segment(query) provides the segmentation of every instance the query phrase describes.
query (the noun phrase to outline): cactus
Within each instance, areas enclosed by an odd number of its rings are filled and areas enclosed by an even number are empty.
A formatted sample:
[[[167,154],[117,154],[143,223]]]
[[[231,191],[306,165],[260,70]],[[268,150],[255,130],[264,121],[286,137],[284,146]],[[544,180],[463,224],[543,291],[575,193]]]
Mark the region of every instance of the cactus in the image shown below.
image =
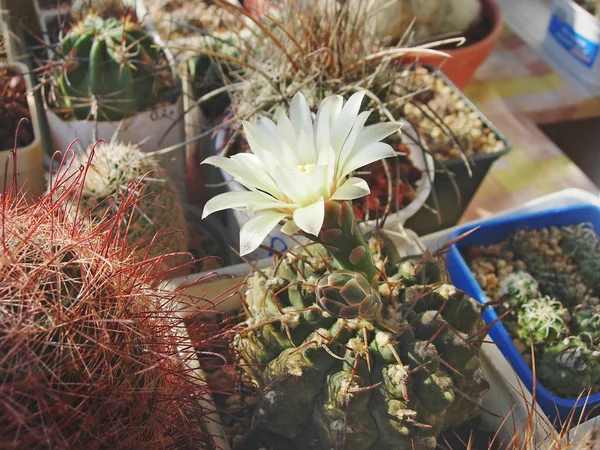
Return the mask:
[[[576,333],[582,336],[586,336],[591,341],[593,345],[600,345],[600,305],[588,305],[582,304],[576,306],[573,313],[573,328]]]
[[[250,316],[234,337],[233,347],[251,382],[260,389],[260,400],[253,419],[256,426],[305,444],[307,448],[321,449],[338,448],[386,449],[433,448],[440,432],[470,418],[477,412],[476,402],[487,389],[477,357],[481,339],[468,339],[483,329],[478,304],[467,295],[446,284],[428,286],[418,284],[425,276],[428,283],[444,283],[444,269],[437,263],[412,258],[400,260],[388,274],[388,281],[369,282],[363,272],[339,270],[324,246],[313,244],[286,254],[274,267],[249,277],[245,302]]]
[[[78,193],[79,201],[72,204],[72,213],[89,218],[96,223],[107,216],[112,217],[118,216],[120,223],[119,231],[126,247],[140,255],[156,257],[166,254],[187,252],[188,248],[187,227],[182,206],[177,193],[169,179],[153,156],[143,153],[136,145],[117,142],[105,143],[100,141],[97,145],[83,153],[75,155],[74,160],[69,166],[69,173],[91,162]],[[176,258],[163,259],[163,268],[176,267],[183,263],[183,255]],[[136,203],[123,214],[122,203],[131,202],[133,198]],[[60,188],[53,191],[60,193]]]
[[[577,337],[569,337],[546,348],[542,357],[538,364],[537,373],[542,384],[553,392],[565,398],[573,398],[585,393],[600,382],[600,364],[599,360],[600,354],[597,350],[590,349],[586,343]]]
[[[72,111],[76,118],[84,120],[93,117],[101,121],[117,121],[143,110],[157,103],[161,89],[166,81],[159,69],[165,66],[163,52],[156,48],[152,37],[134,20],[130,16],[104,19],[92,13],[80,20],[66,35],[60,43],[59,53],[62,59],[57,77],[58,93],[64,102]]]
[[[369,8],[374,23],[373,25],[378,36],[397,42],[405,33],[413,19],[415,20],[414,31],[416,39],[429,39],[449,33],[463,33],[480,17],[481,9],[481,0],[437,0],[433,1],[401,0],[371,0]]]
[[[2,236],[0,323],[0,441],[5,448],[91,449],[122,448],[149,449],[168,448],[212,448],[199,424],[206,413],[198,407],[199,397],[209,392],[197,383],[189,365],[195,357],[184,331],[184,325],[178,315],[182,292],[157,288],[153,259],[131,259],[119,244],[119,220],[135,203],[135,195],[127,196],[114,215],[92,222],[73,217],[67,204],[76,198],[84,171],[53,180],[52,191],[33,204],[27,204],[19,198],[3,194],[1,205]]]
[[[542,295],[539,290],[539,284],[531,274],[525,271],[517,271],[510,274],[500,280],[499,289],[499,297],[507,299],[508,305],[516,311],[520,310],[525,303],[530,300],[538,298]]]
[[[311,242],[280,255],[274,266],[254,273],[248,278],[244,304],[248,318],[234,330],[231,348],[256,395],[256,406],[251,422],[254,427],[294,442],[302,449],[395,449],[434,448],[439,434],[476,414],[479,401],[487,388],[478,356],[485,329],[478,303],[449,284],[438,254],[411,261],[401,258],[390,234],[376,228],[370,237],[361,233],[350,201],[370,193],[364,181],[349,174],[374,160],[395,157],[392,146],[379,142],[399,129],[399,123],[378,123],[364,127],[370,113],[359,111],[365,92],[357,92],[346,101],[339,95],[325,98],[313,121],[309,103],[301,93],[293,96],[289,117],[282,111],[276,124],[268,119],[244,124],[249,145],[255,154],[239,154],[231,157],[213,156],[204,162],[225,169],[250,191],[222,194],[207,202],[202,217],[227,208],[248,209],[255,214],[240,230],[240,255],[250,254],[266,236],[281,220],[283,233],[300,234]]]
[[[564,338],[570,334],[568,324],[570,317],[568,310],[564,308],[560,302],[547,296],[531,299],[522,304],[522,306],[517,316],[517,322],[519,326],[516,333],[527,342],[531,339],[534,344],[548,344]]]
[[[188,68],[192,81],[194,98],[198,99],[216,89],[224,86],[227,79],[231,77],[240,68],[223,58],[214,58],[205,54],[195,53],[188,61]],[[240,58],[240,53],[234,41],[234,34],[216,33],[214,36],[205,36],[202,40],[204,49],[213,52],[235,59]],[[205,114],[213,116],[222,114],[230,104],[229,96],[227,92],[223,92],[199,104]]]

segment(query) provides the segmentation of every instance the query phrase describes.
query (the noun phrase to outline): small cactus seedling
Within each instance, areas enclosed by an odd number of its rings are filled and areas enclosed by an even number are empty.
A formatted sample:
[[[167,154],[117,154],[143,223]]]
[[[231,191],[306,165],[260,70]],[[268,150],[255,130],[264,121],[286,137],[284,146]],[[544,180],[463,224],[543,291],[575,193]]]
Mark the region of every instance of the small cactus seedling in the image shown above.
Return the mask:
[[[119,230],[125,247],[141,255],[156,257],[166,254],[182,254],[188,250],[187,227],[182,206],[176,190],[154,157],[144,153],[135,145],[118,142],[105,143],[101,142],[81,154],[77,154],[67,167],[69,172],[77,171],[88,165],[86,176],[81,179],[82,185],[78,193],[78,202],[72,203],[72,213],[90,219],[94,222],[100,221],[105,217],[118,217],[120,224]],[[183,263],[181,255],[180,257],[163,259],[163,262],[176,267]],[[123,215],[122,203],[135,202]]]
[[[526,302],[533,299],[540,298],[541,294],[539,291],[539,284],[531,274],[525,271],[518,271],[509,274],[500,280],[499,291],[500,298],[506,298],[509,306],[517,311],[521,309]]]
[[[594,345],[600,345],[600,304],[590,305],[584,305],[577,305],[574,310],[573,315],[573,327],[575,332],[581,336],[586,336],[589,341]]]
[[[72,215],[69,203],[78,199],[85,170],[53,179],[50,192],[34,204],[27,204],[17,196],[2,194],[1,208],[0,307],[0,439],[1,447],[31,449],[103,449],[214,448],[199,425],[207,413],[199,407],[198,399],[209,393],[196,377],[190,365],[194,357],[179,314],[183,291],[170,291],[157,287],[154,258],[134,258],[121,246],[120,221],[136,203],[135,193],[126,194],[116,213],[91,222]]]
[[[568,310],[564,308],[560,302],[547,296],[543,297],[533,298],[523,303],[517,317],[518,328],[517,333],[526,343],[531,339],[534,344],[549,344],[563,338],[569,336],[569,329],[568,324],[570,320],[570,316]]]
[[[112,17],[105,19],[91,12],[81,19],[66,35],[61,41],[58,53],[61,57],[57,79],[58,95],[78,120],[94,118],[100,121],[117,121],[156,104],[165,86],[174,82],[165,70],[166,64],[163,52],[157,49],[152,37],[129,15],[119,18]]]
[[[580,395],[586,395],[588,391],[595,388],[600,381],[600,352],[590,347],[581,339],[574,337],[569,337],[546,348],[538,366],[537,373],[541,383],[552,391],[565,398],[574,398]]]

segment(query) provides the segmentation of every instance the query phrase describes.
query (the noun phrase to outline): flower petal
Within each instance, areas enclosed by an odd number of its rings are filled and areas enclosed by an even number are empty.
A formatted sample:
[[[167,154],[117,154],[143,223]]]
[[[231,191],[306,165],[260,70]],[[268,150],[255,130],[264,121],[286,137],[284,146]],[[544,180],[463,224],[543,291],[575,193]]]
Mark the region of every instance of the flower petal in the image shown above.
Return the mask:
[[[250,203],[272,203],[274,199],[270,196],[261,192],[249,191],[232,191],[230,192],[222,193],[210,199],[203,208],[202,219],[215,212],[230,208],[237,209],[246,209],[246,206]],[[283,206],[287,206],[285,203]]]
[[[347,161],[339,173],[339,177],[344,177],[359,168],[371,163],[382,159],[396,156],[396,154],[391,146],[388,144],[380,142],[376,142],[369,145],[359,152],[358,152]]]
[[[365,95],[365,90],[354,94],[350,97],[332,126],[331,133],[331,142],[335,150],[339,152],[348,136],[358,115],[362,101]]]
[[[294,211],[293,216],[294,221],[299,228],[307,233],[314,235],[318,235],[323,224],[325,210],[324,209],[324,201],[322,197],[318,201],[302,208],[299,208]]]
[[[356,177],[352,177],[345,181],[343,185],[337,190],[331,198],[331,200],[353,200],[364,196],[369,194],[370,190],[368,184],[364,179]]]
[[[279,222],[287,216],[287,214],[270,211],[266,211],[256,215],[243,225],[240,231],[240,255],[243,256],[257,249],[267,236]]]
[[[389,136],[399,130],[404,125],[400,122],[386,122],[384,123],[379,123],[367,126],[362,129],[357,139],[356,138],[355,148],[360,148],[372,144],[370,143],[378,142]]]
[[[321,104],[317,112],[314,124],[314,136],[316,148],[320,158],[321,149],[330,147],[330,130],[331,124],[339,114],[342,108],[343,102],[343,98],[338,95],[326,97]]]
[[[281,164],[290,167],[295,167],[299,165],[298,144],[298,137],[292,123],[285,113],[281,112],[277,121],[277,134],[280,138],[279,147],[275,146],[279,152],[280,160]],[[274,147],[272,143],[270,147]]]
[[[309,186],[310,177],[306,174],[291,169],[285,166],[281,166],[273,175],[280,191],[287,199],[289,203],[304,205],[311,202],[312,194],[311,188]]]
[[[311,112],[307,101],[304,95],[300,91],[293,96],[290,106],[290,119],[298,136],[300,135],[300,131],[303,131],[310,136],[311,142],[313,139],[313,128]]]
[[[290,220],[284,224],[281,228],[281,232],[285,234],[290,235],[297,233],[300,229],[294,221],[295,220]]]

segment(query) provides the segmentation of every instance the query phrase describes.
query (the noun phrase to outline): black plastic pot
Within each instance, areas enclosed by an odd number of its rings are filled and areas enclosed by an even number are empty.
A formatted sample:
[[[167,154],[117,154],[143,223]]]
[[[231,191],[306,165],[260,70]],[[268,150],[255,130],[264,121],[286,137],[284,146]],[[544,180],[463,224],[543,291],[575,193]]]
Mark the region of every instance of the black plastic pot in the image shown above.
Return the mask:
[[[444,162],[435,162],[435,176],[432,192],[425,203],[430,208],[424,207],[406,221],[405,226],[420,235],[427,234],[456,225],[471,201],[494,162],[510,150],[510,145],[507,139],[473,103],[443,73],[434,70],[437,77],[444,79],[445,83],[460,93],[461,98],[470,109],[477,113],[484,124],[504,145],[504,149],[491,153],[479,153],[468,158],[468,167],[464,159],[458,158],[451,159]],[[433,196],[437,196],[437,207]],[[469,176],[469,165],[471,173]]]

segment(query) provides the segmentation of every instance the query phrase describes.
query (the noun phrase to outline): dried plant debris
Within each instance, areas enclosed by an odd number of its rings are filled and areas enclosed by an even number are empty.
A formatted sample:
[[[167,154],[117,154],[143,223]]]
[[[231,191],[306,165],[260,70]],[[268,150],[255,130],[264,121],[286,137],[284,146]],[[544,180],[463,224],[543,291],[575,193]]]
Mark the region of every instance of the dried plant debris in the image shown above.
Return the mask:
[[[10,150],[26,146],[32,143],[34,139],[34,135],[28,103],[27,96],[28,98],[27,86],[23,75],[15,73],[8,67],[0,67],[0,150]],[[21,118],[26,120],[21,122]]]
[[[537,375],[544,386],[557,395],[564,397],[576,397],[581,394],[600,392],[600,302],[600,240],[589,223],[569,226],[517,231],[500,243],[484,246],[471,246],[464,251],[470,269],[490,300],[504,301],[497,307],[499,314],[506,314],[502,321],[527,363],[531,365],[531,344],[537,363]]]
[[[427,145],[429,151],[441,162],[456,158],[460,158],[464,155],[469,156],[485,153],[493,153],[504,150],[504,144],[489,127],[485,125],[478,113],[471,108],[463,99],[460,91],[446,83],[444,79],[428,69],[420,66],[414,70],[415,83],[420,86],[424,86],[427,90],[413,98],[404,105],[404,115],[417,129]]]
[[[167,41],[178,39],[191,36],[239,29],[241,24],[239,16],[215,2],[200,0],[143,0],[148,11],[148,15],[160,36]]]
[[[399,211],[415,200],[417,195],[418,185],[423,175],[422,171],[414,165],[410,156],[410,148],[403,144],[397,144],[397,150],[402,153],[397,157],[387,161],[378,161],[362,168],[356,174],[367,181],[371,191],[369,195],[353,201],[354,213],[358,220],[380,219],[390,213]]]

